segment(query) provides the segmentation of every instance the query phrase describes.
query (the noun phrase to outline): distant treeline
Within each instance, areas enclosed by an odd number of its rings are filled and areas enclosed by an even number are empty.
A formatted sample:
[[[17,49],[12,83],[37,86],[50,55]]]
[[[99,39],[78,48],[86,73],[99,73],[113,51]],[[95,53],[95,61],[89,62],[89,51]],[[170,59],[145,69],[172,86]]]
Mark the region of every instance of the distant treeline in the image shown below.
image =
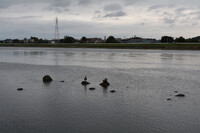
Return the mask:
[[[69,36],[65,36],[64,38],[57,40],[49,40],[36,37],[30,37],[30,39],[24,38],[23,40],[17,39],[8,39],[0,41],[0,43],[161,43],[196,43],[200,42],[200,36],[195,37],[193,38],[189,38],[187,39],[181,36],[181,37],[176,38],[169,36],[162,36],[160,40],[152,39],[147,39],[138,37],[126,38],[127,39],[115,38],[114,36],[110,36],[107,38],[105,37],[104,39],[98,38],[87,38],[84,36],[80,39],[76,39],[73,37]]]
[[[196,43],[200,42],[200,36],[192,38],[185,39],[185,38],[181,36],[182,37],[176,38],[174,38],[170,36],[163,36],[161,39],[161,43]]]

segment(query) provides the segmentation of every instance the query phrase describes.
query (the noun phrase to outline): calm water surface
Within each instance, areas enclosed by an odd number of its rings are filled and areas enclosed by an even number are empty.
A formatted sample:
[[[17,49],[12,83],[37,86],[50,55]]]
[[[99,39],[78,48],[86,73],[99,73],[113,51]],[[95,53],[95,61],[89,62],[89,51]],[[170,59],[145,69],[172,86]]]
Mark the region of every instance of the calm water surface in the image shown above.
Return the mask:
[[[75,133],[150,133],[178,132],[185,133],[200,133],[200,51],[172,51],[150,50],[126,50],[92,49],[62,49],[40,48],[0,48],[0,133]],[[111,84],[108,89],[104,89],[98,85],[106,76]],[[51,75],[54,80],[51,84],[43,84],[42,77],[47,74]],[[88,81],[92,83],[89,86],[85,87],[80,84],[85,75],[88,77]],[[183,98],[177,98],[175,91],[187,95]],[[15,89],[23,87],[25,90],[20,92]],[[94,91],[89,90],[90,87],[96,87]],[[117,90],[114,94],[110,93],[111,90]],[[171,101],[167,101],[166,98],[171,98]],[[60,82],[64,79],[64,83]]]

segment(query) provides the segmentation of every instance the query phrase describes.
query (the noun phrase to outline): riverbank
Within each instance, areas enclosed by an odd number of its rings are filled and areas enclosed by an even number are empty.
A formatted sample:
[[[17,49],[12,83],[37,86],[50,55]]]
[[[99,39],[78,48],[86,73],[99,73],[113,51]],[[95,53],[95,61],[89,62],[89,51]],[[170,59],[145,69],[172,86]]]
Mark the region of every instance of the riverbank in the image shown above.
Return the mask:
[[[159,44],[161,43],[155,44],[117,44],[119,43],[115,44],[29,44],[19,43],[21,44],[15,43],[2,43],[1,42],[0,47],[40,47],[63,48],[99,48],[116,49],[149,49],[166,50],[200,50],[200,43],[196,43],[172,44]]]

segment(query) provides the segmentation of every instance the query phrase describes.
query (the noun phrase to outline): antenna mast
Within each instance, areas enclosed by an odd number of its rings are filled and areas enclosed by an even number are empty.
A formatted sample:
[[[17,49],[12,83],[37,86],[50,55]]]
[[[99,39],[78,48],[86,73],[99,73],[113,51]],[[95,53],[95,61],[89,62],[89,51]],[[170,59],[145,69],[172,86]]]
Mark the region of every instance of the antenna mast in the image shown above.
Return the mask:
[[[60,39],[59,34],[58,20],[57,16],[55,21],[56,23],[55,27],[55,31],[54,38],[57,43],[58,43]]]

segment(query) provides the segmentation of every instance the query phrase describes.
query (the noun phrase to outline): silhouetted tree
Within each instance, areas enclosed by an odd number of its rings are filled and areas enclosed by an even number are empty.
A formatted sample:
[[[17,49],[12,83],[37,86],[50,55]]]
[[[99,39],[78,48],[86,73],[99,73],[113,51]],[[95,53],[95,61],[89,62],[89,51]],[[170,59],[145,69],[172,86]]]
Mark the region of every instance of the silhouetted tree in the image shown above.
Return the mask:
[[[200,42],[198,40],[193,38],[188,38],[190,39],[186,39],[186,42],[191,42],[195,43]]]
[[[173,43],[174,42],[174,38],[169,36],[164,36],[161,38],[161,42],[164,43]]]
[[[13,39],[13,43],[21,43],[22,41],[18,39]]]
[[[85,36],[83,36],[80,41],[82,43],[86,43],[87,39]]]
[[[107,40],[106,39],[106,43],[118,43],[118,42],[113,36],[109,36]]]
[[[49,41],[45,39],[44,41],[41,37],[38,41],[38,43],[48,43]]]
[[[62,38],[60,41],[62,43],[75,43],[75,39],[74,38],[69,36],[65,36],[63,40]]]
[[[38,43],[38,40],[40,40],[36,37],[32,37],[32,35],[30,39],[34,40],[34,43]]]
[[[181,36],[181,37],[175,39],[175,42],[185,42],[186,41],[184,37]]]

